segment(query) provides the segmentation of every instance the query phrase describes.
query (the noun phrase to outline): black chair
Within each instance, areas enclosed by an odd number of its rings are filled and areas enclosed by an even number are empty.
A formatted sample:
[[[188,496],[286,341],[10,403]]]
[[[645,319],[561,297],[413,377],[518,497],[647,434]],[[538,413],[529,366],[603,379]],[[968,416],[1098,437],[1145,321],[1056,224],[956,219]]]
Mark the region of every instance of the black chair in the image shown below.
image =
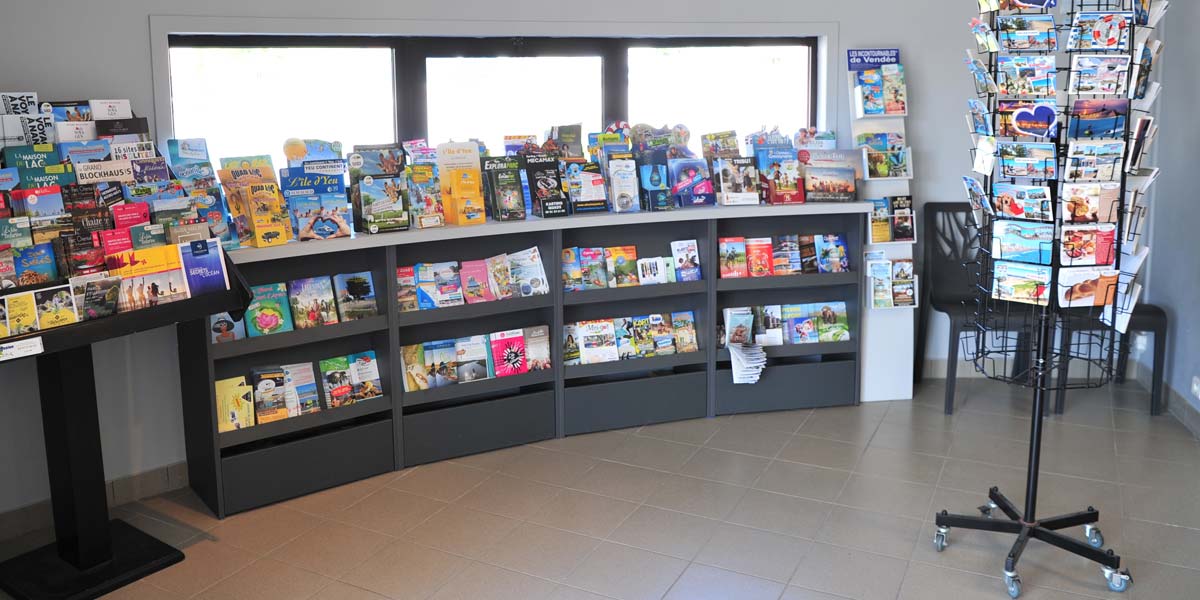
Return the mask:
[[[1165,310],[1155,305],[1139,303],[1134,309],[1128,329],[1128,333],[1139,332],[1152,333],[1154,338],[1151,401],[1151,414],[1156,416],[1162,414],[1163,406],[1162,398],[1166,357],[1166,345],[1169,320]],[[1124,383],[1130,351],[1129,335],[1123,335],[1118,343],[1118,354],[1113,379],[1117,383]],[[1064,413],[1066,391],[1063,386],[1059,386],[1055,402],[1055,412],[1060,415]],[[1079,330],[1063,329],[1061,344],[1066,348],[1070,346],[1072,333]],[[1067,361],[1060,363],[1059,377],[1065,379],[1068,375],[1069,365]],[[1069,354],[1064,350],[1063,355]]]
[[[923,234],[924,254],[921,290],[922,297],[915,355],[915,378],[918,382],[922,378],[928,325],[932,309],[945,314],[950,318],[950,332],[947,359],[945,414],[953,414],[960,337],[974,311],[978,266],[963,265],[975,258],[979,245],[978,233],[972,222],[971,205],[964,202],[947,203],[928,203],[924,205]]]

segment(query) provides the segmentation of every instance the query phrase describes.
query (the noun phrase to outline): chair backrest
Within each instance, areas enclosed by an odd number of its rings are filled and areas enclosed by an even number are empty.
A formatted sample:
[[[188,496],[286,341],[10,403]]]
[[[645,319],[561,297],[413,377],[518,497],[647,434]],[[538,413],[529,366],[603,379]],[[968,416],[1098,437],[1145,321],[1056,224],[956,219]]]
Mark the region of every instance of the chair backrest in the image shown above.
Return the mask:
[[[922,235],[925,247],[924,278],[930,294],[936,299],[943,299],[953,302],[973,297],[976,289],[978,265],[974,263],[979,245],[979,231],[973,224],[970,204],[965,202],[938,202],[924,204],[924,224]]]

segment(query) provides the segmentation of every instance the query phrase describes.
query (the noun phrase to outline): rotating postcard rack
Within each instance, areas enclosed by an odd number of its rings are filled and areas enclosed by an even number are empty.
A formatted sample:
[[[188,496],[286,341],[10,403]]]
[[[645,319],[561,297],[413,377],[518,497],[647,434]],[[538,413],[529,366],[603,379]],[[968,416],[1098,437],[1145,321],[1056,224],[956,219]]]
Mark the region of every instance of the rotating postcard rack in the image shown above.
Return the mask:
[[[1010,598],[1022,594],[1017,565],[1029,539],[1036,539],[1099,564],[1109,590],[1122,593],[1132,581],[1119,556],[1105,546],[1094,508],[1050,519],[1036,516],[1043,422],[1050,391],[1105,386],[1112,378],[1114,353],[1137,296],[1136,275],[1148,249],[1139,247],[1139,227],[1145,212],[1144,194],[1156,171],[1139,168],[1154,131],[1147,94],[1151,65],[1158,46],[1148,40],[1153,31],[1152,3],[1146,0],[1074,0],[1059,8],[1054,0],[979,0],[983,14],[972,24],[980,59],[968,52],[968,63],[976,80],[977,98],[970,99],[968,119],[974,139],[973,168],[982,179],[963,178],[974,210],[975,258],[964,265],[978,283],[964,351],[984,377],[1029,388],[1034,398],[1024,511],[1020,510],[994,486],[980,515],[953,515],[944,510],[936,516],[935,550],[944,551],[952,527],[1015,534],[1017,538],[1006,559],[1003,575]],[[1059,533],[1082,525],[1085,540]]]

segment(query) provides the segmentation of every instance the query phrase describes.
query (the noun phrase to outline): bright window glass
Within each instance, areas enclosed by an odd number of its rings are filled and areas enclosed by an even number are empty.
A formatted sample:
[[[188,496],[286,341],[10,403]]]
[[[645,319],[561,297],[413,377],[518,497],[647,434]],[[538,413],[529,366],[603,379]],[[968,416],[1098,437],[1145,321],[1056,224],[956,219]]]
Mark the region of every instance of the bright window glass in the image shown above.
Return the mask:
[[[745,135],[778,125],[781,132],[788,136],[811,124],[811,51],[808,46],[786,45],[781,46],[732,46],[659,48],[635,47],[628,50],[628,93],[630,124],[646,123],[656,127],[683,124],[691,131],[690,147],[699,153],[701,134],[735,130],[743,144]]]
[[[544,135],[553,126],[581,123],[583,135],[600,130],[603,111],[602,59],[598,56],[568,57],[471,57],[427,58],[426,65],[428,144],[435,145],[449,141],[466,141],[473,138],[483,141],[492,155],[503,155],[503,138],[507,135],[537,135],[540,143],[545,141]]]
[[[282,147],[288,138],[318,139],[342,142],[344,155],[354,145],[390,143],[395,141],[394,67],[390,48],[285,47],[267,48],[179,47],[169,49],[174,132],[176,138],[205,137],[214,163],[223,157],[270,154],[276,169],[287,166]]]

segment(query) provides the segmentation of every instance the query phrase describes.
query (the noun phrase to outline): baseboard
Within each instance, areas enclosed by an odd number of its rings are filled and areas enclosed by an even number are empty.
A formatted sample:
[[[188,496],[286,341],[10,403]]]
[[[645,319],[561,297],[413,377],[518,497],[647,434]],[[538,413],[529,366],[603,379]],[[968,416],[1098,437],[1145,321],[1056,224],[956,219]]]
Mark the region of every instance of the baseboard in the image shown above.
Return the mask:
[[[107,482],[106,487],[108,505],[111,508],[187,487],[188,479],[186,462],[182,462]],[[49,499],[34,504],[0,514],[0,540],[12,539],[30,532],[48,528],[53,525],[53,518]]]
[[[1164,385],[1167,404],[1167,410],[1195,436],[1200,438],[1200,410],[1193,406],[1184,395],[1168,385]]]

